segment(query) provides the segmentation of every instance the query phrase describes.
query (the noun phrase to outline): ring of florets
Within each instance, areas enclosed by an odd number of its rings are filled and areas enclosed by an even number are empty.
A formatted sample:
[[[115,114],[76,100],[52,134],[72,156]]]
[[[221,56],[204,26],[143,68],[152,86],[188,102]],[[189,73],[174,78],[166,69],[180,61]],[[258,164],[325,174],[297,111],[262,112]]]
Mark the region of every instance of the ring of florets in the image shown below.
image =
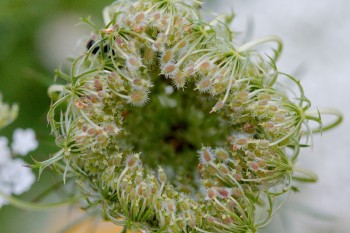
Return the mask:
[[[209,24],[201,21],[199,16],[191,6],[180,0],[117,2],[104,11],[107,27],[96,31],[87,43],[88,51],[74,61],[70,75],[57,74],[69,82],[60,92],[59,100],[54,103],[48,116],[67,164],[66,171],[76,172],[81,183],[81,192],[85,194],[90,204],[100,203],[108,219],[118,224],[128,224],[132,222],[147,223],[143,228],[155,228],[172,232],[219,232],[245,232],[248,228],[255,232],[255,203],[261,203],[261,193],[267,194],[271,212],[271,188],[280,185],[282,193],[290,189],[294,162],[298,155],[302,124],[305,119],[304,113],[309,107],[308,101],[303,95],[298,103],[293,102],[282,92],[273,87],[280,75],[273,64],[274,60],[265,61],[259,53],[246,51],[250,44],[237,50],[231,41],[232,32],[220,23]],[[192,95],[204,96],[214,101],[209,112],[224,120],[229,131],[224,146],[203,145],[197,152],[199,160],[198,168],[201,193],[196,198],[178,190],[171,184],[163,168],[159,167],[156,172],[144,167],[139,153],[133,152],[131,147],[123,141],[128,131],[122,128],[127,115],[126,106],[142,107],[148,104],[156,78],[170,81],[175,89],[182,90],[191,85],[198,93],[191,91]],[[55,112],[63,103],[67,104],[59,122],[55,116]],[[262,227],[267,221],[258,222]]]

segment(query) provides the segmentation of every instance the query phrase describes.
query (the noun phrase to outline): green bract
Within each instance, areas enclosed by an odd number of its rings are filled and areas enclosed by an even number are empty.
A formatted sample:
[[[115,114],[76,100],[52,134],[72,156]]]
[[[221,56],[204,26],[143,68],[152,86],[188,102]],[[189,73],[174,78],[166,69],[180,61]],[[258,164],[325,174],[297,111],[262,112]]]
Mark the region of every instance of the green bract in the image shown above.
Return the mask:
[[[112,222],[148,232],[254,232],[267,224],[275,210],[279,207],[281,199],[277,197],[291,190],[295,163],[298,157],[301,137],[311,131],[304,130],[308,120],[320,121],[318,114],[312,114],[309,110],[310,104],[297,80],[276,70],[275,63],[283,46],[277,37],[268,37],[253,41],[239,47],[232,41],[235,35],[228,27],[230,17],[222,17],[207,23],[199,16],[200,1],[170,0],[141,0],[134,2],[126,0],[115,2],[104,10],[105,28],[95,30],[87,44],[87,51],[73,61],[69,75],[57,70],[57,75],[68,82],[64,86],[55,85],[50,90],[59,92],[59,97],[52,105],[48,117],[58,145],[63,149],[52,158],[39,164],[41,170],[49,165],[63,161],[65,166],[61,170],[65,177],[73,177],[79,185],[79,189],[87,202],[85,207],[97,207],[101,209],[104,217]],[[271,58],[253,49],[257,44],[276,41],[278,46]],[[288,79],[299,89],[299,94],[290,97],[290,92],[282,85]],[[304,177],[311,180],[315,177]]]

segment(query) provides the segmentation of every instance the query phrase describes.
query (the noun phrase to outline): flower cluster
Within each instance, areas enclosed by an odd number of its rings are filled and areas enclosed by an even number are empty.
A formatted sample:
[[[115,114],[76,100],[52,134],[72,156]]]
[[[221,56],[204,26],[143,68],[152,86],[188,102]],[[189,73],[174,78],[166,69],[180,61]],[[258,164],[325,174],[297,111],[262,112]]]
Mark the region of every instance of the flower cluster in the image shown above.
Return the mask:
[[[3,195],[10,196],[13,194],[17,195],[21,194],[30,189],[35,180],[35,177],[32,171],[27,166],[28,166],[21,158],[12,158],[17,155],[24,156],[38,147],[38,143],[35,138],[35,132],[31,129],[15,129],[13,136],[13,140],[11,146],[11,150],[8,144],[8,138],[1,136],[0,139],[0,209],[4,204],[8,204],[8,200],[3,197]],[[1,112],[0,122],[4,122],[8,123],[16,118],[17,114],[13,108],[10,110],[7,105],[5,105],[0,101],[0,109],[8,111]]]
[[[307,114],[311,104],[305,96],[299,82],[290,76],[279,72],[275,65],[281,49],[279,38],[269,37],[238,46],[232,41],[235,35],[228,27],[230,17],[218,18],[208,23],[202,19],[199,12],[201,1],[191,0],[139,0],[135,2],[125,0],[116,2],[104,9],[105,28],[95,28],[94,34],[87,41],[87,51],[73,61],[69,75],[57,70],[56,75],[66,80],[68,84],[51,89],[59,92],[59,98],[53,102],[48,117],[58,145],[62,148],[51,160],[37,164],[42,168],[61,161],[65,162],[64,177],[74,177],[89,207],[98,206],[109,221],[135,229],[153,232],[254,232],[268,223],[275,209],[275,203],[278,196],[291,190],[294,166],[297,159],[302,135],[307,133],[307,120],[319,121],[318,116]],[[277,42],[279,46],[271,58],[254,49],[255,45],[272,41]],[[299,90],[299,95],[291,98],[283,86],[283,78],[292,81]]]

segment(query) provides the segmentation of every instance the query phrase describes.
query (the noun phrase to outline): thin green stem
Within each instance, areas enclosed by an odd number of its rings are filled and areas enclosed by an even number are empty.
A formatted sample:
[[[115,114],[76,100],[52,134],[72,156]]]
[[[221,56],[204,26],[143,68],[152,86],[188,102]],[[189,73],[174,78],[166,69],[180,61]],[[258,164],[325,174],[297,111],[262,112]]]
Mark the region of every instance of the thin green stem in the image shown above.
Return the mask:
[[[305,116],[307,120],[315,120],[316,117],[318,119],[320,115],[328,115],[335,116],[336,118],[334,121],[325,125],[321,124],[320,127],[311,131],[313,133],[321,133],[329,130],[339,125],[343,120],[343,115],[339,110],[331,108],[327,108],[323,109],[319,109],[318,111],[307,111],[305,112]]]
[[[122,233],[126,233],[127,232],[127,228],[128,227],[124,226],[122,231],[120,232]]]
[[[55,98],[54,97],[54,93],[58,92],[60,93],[64,91],[64,85],[54,84],[52,85],[50,85],[48,89],[48,94],[51,99]]]
[[[55,76],[58,77],[62,78],[63,79],[68,82],[71,82],[72,80],[71,76],[68,75],[62,72],[61,70],[57,69],[55,71]]]
[[[313,183],[317,182],[318,178],[317,174],[309,170],[302,168],[294,166],[293,171],[302,175],[300,176],[294,176],[293,174],[293,179],[302,182],[308,182]]]
[[[265,36],[267,37],[262,37],[258,39],[248,42],[239,47],[237,50],[240,53],[245,52],[260,44],[263,44],[269,42],[276,42],[278,46],[273,59],[274,61],[278,61],[277,60],[282,51],[283,47],[283,43],[280,37],[274,36]]]
[[[65,200],[59,202],[46,204],[40,204],[24,201],[19,199],[12,196],[9,196],[0,191],[0,196],[6,200],[12,205],[20,209],[34,211],[40,211],[48,209],[62,206],[66,204],[70,204],[75,203],[81,199],[81,197],[75,197],[69,198]]]

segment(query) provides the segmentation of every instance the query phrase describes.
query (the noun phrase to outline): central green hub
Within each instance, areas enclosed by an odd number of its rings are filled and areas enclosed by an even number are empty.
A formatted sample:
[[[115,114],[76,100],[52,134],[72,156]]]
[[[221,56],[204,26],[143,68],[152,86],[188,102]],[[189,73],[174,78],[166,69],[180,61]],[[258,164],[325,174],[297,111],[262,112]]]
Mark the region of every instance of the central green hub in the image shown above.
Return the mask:
[[[140,152],[144,164],[149,167],[155,169],[160,165],[164,168],[172,184],[184,191],[191,192],[191,187],[196,187],[195,179],[198,162],[197,152],[203,145],[213,147],[223,145],[229,130],[224,121],[216,114],[209,114],[215,102],[210,95],[200,93],[194,90],[194,85],[190,82],[185,90],[175,90],[167,79],[160,77],[154,84],[150,94],[150,100],[142,107],[135,107],[129,106],[124,117],[124,129],[130,134],[126,136],[126,143],[133,147],[133,151]]]

